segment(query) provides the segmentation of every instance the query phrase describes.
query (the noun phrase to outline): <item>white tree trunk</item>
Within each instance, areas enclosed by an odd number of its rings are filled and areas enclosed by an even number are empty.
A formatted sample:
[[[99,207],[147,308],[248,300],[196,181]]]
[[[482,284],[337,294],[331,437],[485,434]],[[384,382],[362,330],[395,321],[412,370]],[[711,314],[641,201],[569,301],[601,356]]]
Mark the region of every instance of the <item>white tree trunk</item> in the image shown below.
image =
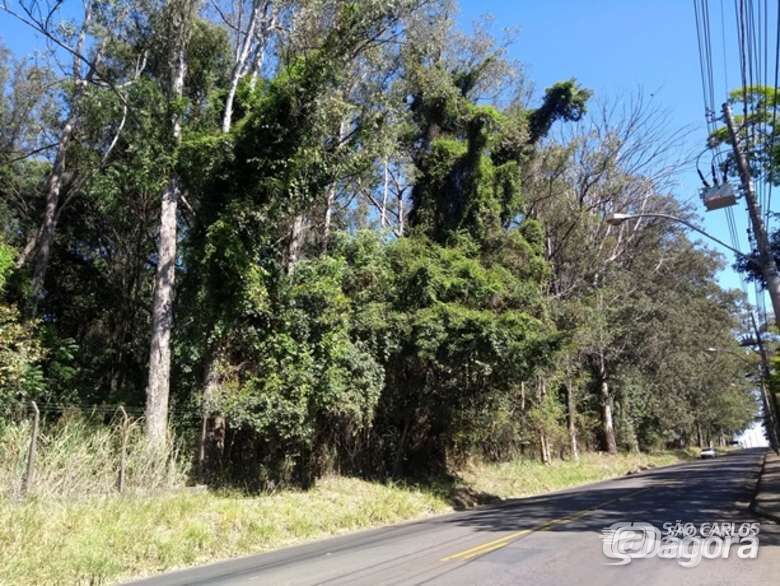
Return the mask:
[[[71,80],[75,88],[71,102],[71,109],[60,135],[54,161],[47,183],[46,203],[43,222],[33,238],[29,241],[17,263],[18,269],[34,254],[34,262],[28,313],[33,317],[37,312],[38,304],[42,296],[55,233],[60,201],[66,168],[66,152],[70,144],[78,118],[78,105],[84,92],[86,80],[82,78],[81,70],[83,49],[92,19],[92,1],[84,3],[84,19],[79,32],[73,54]],[[92,59],[93,66],[100,61],[103,49],[99,47]]]
[[[617,454],[617,447],[614,426],[612,408],[612,401],[609,392],[608,382],[602,378],[600,385],[601,394],[602,420],[603,432],[605,440],[605,448],[609,454]]]
[[[276,26],[277,22],[277,8],[271,5],[271,1],[269,0],[265,3],[264,14],[264,18],[262,24],[262,29],[252,55],[248,61],[244,73],[245,75],[251,73],[249,85],[251,90],[254,91],[261,71],[264,63],[266,48],[268,44],[269,38]],[[269,8],[271,13],[268,14]]]
[[[539,435],[540,458],[541,464],[548,465],[551,463],[551,457],[549,441],[545,432],[540,430]]]
[[[173,324],[173,295],[175,280],[177,225],[177,206],[179,194],[178,178],[173,175],[162,197],[159,250],[152,313],[152,333],[150,350],[148,383],[146,391],[146,432],[150,442],[156,445],[163,445],[166,436],[171,362],[170,341]]]
[[[403,237],[404,231],[404,207],[403,196],[401,192],[398,197],[398,235]]]
[[[299,214],[295,216],[291,230],[286,269],[288,274],[292,274],[299,259],[303,241],[305,224],[305,220],[303,214]]]
[[[526,403],[525,386],[525,382],[521,380],[521,388],[520,386],[521,392],[521,403],[520,408],[522,413],[523,412],[524,413],[526,409]]]
[[[249,22],[243,38],[239,43],[236,55],[236,61],[233,68],[228,92],[222,124],[222,129],[225,133],[229,132],[232,124],[233,106],[238,85],[245,72],[245,66],[248,58],[256,41],[256,31],[261,11],[261,0],[253,0],[253,4]]]
[[[249,69],[253,70],[252,88],[255,83],[255,68],[262,66],[264,51],[266,29],[261,31],[262,38],[258,39],[256,33],[260,18],[260,10],[261,0],[254,0],[249,24],[243,38],[239,37],[237,44],[235,57],[236,61],[232,73],[222,123],[222,132],[228,133],[232,126],[233,108],[236,92],[241,78],[246,75]],[[208,430],[212,407],[212,399],[217,383],[216,373],[217,353],[207,354],[205,367],[206,377],[203,392],[204,401],[203,426],[203,435],[201,439],[199,462],[203,473],[207,434],[211,435]],[[270,5],[270,0],[264,3],[263,13],[267,12]],[[224,418],[218,417],[214,420],[219,420],[224,428]]]
[[[573,460],[578,461],[579,459],[579,454],[577,438],[576,421],[576,405],[574,397],[574,390],[573,385],[570,381],[566,386],[566,390],[568,422],[568,430],[571,455]]]
[[[179,178],[172,170],[168,185],[162,195],[159,237],[158,262],[154,288],[148,381],[146,391],[145,430],[148,440],[153,446],[161,448],[166,442],[171,361],[170,343],[173,324],[173,303],[177,239],[177,206],[180,193]],[[170,99],[178,102],[183,95],[184,83],[186,73],[186,45],[189,21],[194,7],[194,0],[182,0],[178,23],[171,58],[171,76]],[[172,119],[172,134],[175,145],[181,141],[181,115],[177,110]]]
[[[384,173],[383,192],[383,196],[380,217],[380,224],[381,228],[385,228],[387,223],[386,215],[387,213],[387,205],[389,189],[389,177],[388,160],[389,159],[385,158],[384,163]]]
[[[326,205],[323,229],[323,251],[327,251],[331,231],[332,219],[332,212],[337,192],[337,187],[334,182],[328,189],[326,200]],[[349,128],[349,120],[347,116],[341,120],[339,127],[339,144],[346,138]]]
[[[336,187],[334,183],[328,189],[326,200],[326,205],[323,230],[323,240],[322,247],[324,252],[327,252],[331,232],[332,216],[333,205],[335,201],[336,193]]]

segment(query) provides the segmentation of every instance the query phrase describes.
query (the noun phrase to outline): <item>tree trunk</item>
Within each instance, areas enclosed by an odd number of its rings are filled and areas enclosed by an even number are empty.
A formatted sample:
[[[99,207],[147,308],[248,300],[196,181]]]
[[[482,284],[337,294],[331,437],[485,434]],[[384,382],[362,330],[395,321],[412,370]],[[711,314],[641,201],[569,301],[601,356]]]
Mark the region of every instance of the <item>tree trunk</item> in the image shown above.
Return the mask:
[[[602,423],[604,438],[604,447],[609,454],[617,454],[617,446],[613,418],[611,396],[610,398],[608,382],[602,378],[601,384],[601,396],[602,418]]]
[[[145,430],[149,443],[158,448],[162,448],[166,440],[171,362],[170,342],[173,323],[173,303],[177,239],[177,207],[180,194],[179,178],[173,169],[167,187],[162,195],[159,237],[158,260],[153,298],[150,352],[146,393]],[[175,14],[174,34],[175,38],[172,44],[171,63],[170,100],[175,103],[182,99],[186,72],[186,48],[189,25],[195,6],[194,0],[181,0],[180,14]],[[181,115],[177,107],[172,116],[172,137],[175,145],[181,141]]]
[[[223,464],[224,449],[226,432],[226,420],[224,416],[214,413],[214,406],[220,382],[219,377],[218,361],[215,353],[210,353],[207,363],[207,368],[204,381],[202,423],[199,454],[198,458],[200,475],[205,480],[209,479],[209,471],[222,468]]]
[[[332,215],[332,210],[336,195],[336,187],[334,183],[328,189],[326,200],[326,207],[323,228],[323,239],[322,246],[323,252],[327,252],[331,233]]]
[[[260,0],[254,0],[249,24],[243,40],[239,37],[236,53],[236,60],[231,75],[231,79],[225,105],[222,123],[222,133],[228,133],[232,127],[233,107],[235,96],[240,80],[246,73],[246,64],[251,51],[260,12]],[[203,391],[204,405],[203,424],[199,454],[199,462],[202,474],[204,473],[206,450],[206,439],[208,423],[210,415],[205,407],[215,385],[216,365],[217,356],[210,352],[206,358],[205,370],[206,374]]]
[[[540,460],[542,464],[546,465],[550,463],[549,449],[546,437],[543,431],[539,431]]]
[[[602,428],[604,443],[604,449],[610,454],[617,454],[617,445],[614,427],[612,399],[610,394],[607,376],[607,371],[605,358],[603,352],[599,353],[598,374],[598,379],[600,383],[600,400],[602,415]]]
[[[249,23],[243,40],[239,40],[239,45],[236,54],[236,61],[232,70],[230,83],[226,100],[223,118],[222,127],[223,132],[229,132],[232,124],[233,106],[238,85],[245,72],[245,66],[255,40],[255,33],[260,15],[260,11],[261,0],[253,0],[252,10]],[[266,2],[266,10],[268,5]]]
[[[398,224],[399,222],[398,235],[403,237],[404,231],[404,209],[403,194],[399,192],[397,205],[398,215]]]
[[[248,69],[252,69],[252,88],[256,81],[256,68],[262,64],[265,42],[264,38],[257,42],[254,37],[259,22],[261,0],[254,0],[249,24],[243,40],[239,39],[236,55],[236,62],[233,69],[222,122],[222,128],[223,134],[229,132],[232,126],[233,106],[238,85],[241,78],[247,74]],[[217,365],[218,356],[214,352],[209,352],[206,357],[204,386],[203,390],[204,408],[199,454],[199,463],[201,475],[205,475],[206,460],[208,453],[214,452],[215,437],[220,437],[218,450],[221,455],[224,444],[224,438],[225,418],[220,416],[212,417],[208,407],[217,385]],[[265,1],[263,10],[264,16],[269,7],[271,1]]]
[[[568,418],[567,422],[570,448],[571,455],[574,461],[579,461],[579,452],[577,439],[576,420],[576,405],[574,397],[574,390],[573,385],[570,381],[566,386],[567,412]]]
[[[544,427],[539,428],[539,438],[541,462],[546,465],[550,463],[550,453],[549,444]],[[537,398],[538,404],[539,406],[547,395],[546,381],[543,377],[539,376],[537,378]]]
[[[295,270],[295,266],[299,259],[302,247],[304,235],[305,222],[303,214],[299,214],[295,216],[291,229],[288,250],[286,268],[288,274],[292,274]]]
[[[33,232],[31,232],[24,247],[17,257],[15,264],[15,269],[18,270],[25,266],[37,247],[37,243],[40,236],[41,229],[40,227]]]
[[[337,193],[337,187],[334,182],[328,189],[326,200],[326,206],[323,229],[323,251],[327,251],[331,231],[332,217],[332,211]],[[341,120],[339,127],[339,145],[346,138],[349,128],[349,120],[347,116]]]
[[[36,250],[31,287],[30,306],[28,312],[31,317],[37,313],[37,307],[43,292],[44,284],[50,258],[52,245],[56,227],[57,211],[59,204],[66,165],[65,156],[73,131],[75,120],[75,115],[71,115],[64,125],[58,145],[54,163],[47,184],[47,191],[44,218],[35,245]]]
[[[92,2],[88,0],[85,4],[84,19],[79,32],[72,63],[72,72],[71,81],[75,87],[71,102],[71,110],[61,132],[51,172],[47,182],[46,203],[43,222],[32,241],[28,242],[18,263],[17,269],[34,253],[34,266],[31,284],[30,299],[27,312],[31,317],[37,313],[38,304],[42,296],[55,233],[59,206],[66,168],[66,153],[71,141],[78,116],[78,105],[82,97],[87,79],[83,79],[81,70],[83,49],[92,17]],[[102,49],[98,48],[90,64],[91,69],[101,60]]]
[[[162,197],[158,260],[153,301],[152,320],[152,332],[150,350],[148,382],[146,393],[146,435],[153,444],[160,446],[164,444],[167,425],[171,354],[170,349],[170,341],[173,322],[173,296],[175,273],[177,226],[177,203],[179,195],[178,178],[173,175]]]
[[[252,91],[256,88],[257,82],[264,63],[265,54],[270,34],[276,26],[277,14],[277,10],[271,6],[271,14],[264,19],[262,24],[263,28],[262,35],[255,47],[254,54],[248,62],[247,70],[245,73],[251,72],[249,86]],[[270,0],[265,5],[264,11],[266,14],[271,4]]]
[[[384,163],[384,173],[383,190],[383,194],[380,218],[380,222],[381,228],[385,228],[387,223],[386,217],[387,209],[387,205],[389,189],[389,177],[388,160],[389,159],[385,158]]]

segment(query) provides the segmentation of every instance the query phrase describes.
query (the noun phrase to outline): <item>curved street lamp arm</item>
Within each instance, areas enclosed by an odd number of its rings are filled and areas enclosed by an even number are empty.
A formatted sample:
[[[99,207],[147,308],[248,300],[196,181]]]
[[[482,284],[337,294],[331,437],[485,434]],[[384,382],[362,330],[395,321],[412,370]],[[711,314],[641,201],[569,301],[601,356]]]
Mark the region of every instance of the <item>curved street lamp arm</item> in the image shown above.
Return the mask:
[[[639,219],[647,217],[664,219],[682,224],[686,226],[690,229],[698,233],[724,247],[740,257],[749,258],[749,256],[736,249],[723,241],[699,228],[693,224],[681,218],[667,214],[661,213],[642,213],[640,214],[628,214],[624,217],[619,218],[621,221],[625,221],[635,219]]]

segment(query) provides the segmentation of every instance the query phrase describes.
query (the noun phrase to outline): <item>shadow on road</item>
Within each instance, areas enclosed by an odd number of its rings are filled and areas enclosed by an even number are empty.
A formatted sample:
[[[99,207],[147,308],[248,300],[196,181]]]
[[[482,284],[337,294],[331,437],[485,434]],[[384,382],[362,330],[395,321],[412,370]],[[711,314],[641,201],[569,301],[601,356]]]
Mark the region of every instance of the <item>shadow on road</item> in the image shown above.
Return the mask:
[[[545,531],[599,531],[616,522],[646,522],[662,528],[664,523],[692,523],[697,526],[706,523],[761,521],[761,546],[780,546],[780,532],[777,525],[767,520],[757,519],[747,508],[752,497],[760,467],[760,450],[742,450],[712,461],[697,461],[670,468],[649,471],[612,481],[550,495],[510,500],[490,507],[441,519],[441,523],[452,523],[493,532],[532,529],[552,519],[564,519],[588,509],[593,510],[575,520],[545,528]]]

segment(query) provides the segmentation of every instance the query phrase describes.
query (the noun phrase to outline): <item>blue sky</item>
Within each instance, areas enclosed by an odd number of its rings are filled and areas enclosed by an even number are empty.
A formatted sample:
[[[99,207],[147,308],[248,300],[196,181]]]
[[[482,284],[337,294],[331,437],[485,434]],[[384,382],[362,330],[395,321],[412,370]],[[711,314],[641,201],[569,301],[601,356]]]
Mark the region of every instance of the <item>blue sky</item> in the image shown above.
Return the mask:
[[[668,111],[672,127],[692,126],[691,149],[704,144],[706,134],[693,5],[691,0],[461,0],[459,19],[464,29],[483,14],[494,15],[493,30],[499,37],[505,27],[517,29],[516,42],[510,47],[510,55],[524,64],[527,76],[540,92],[555,81],[575,77],[599,97],[607,99],[628,96],[639,89],[653,94],[657,105]],[[726,24],[727,71],[723,67],[720,33],[720,1],[711,0],[716,67],[715,78],[717,104],[725,98],[727,72],[731,87],[737,80],[737,46],[734,34],[733,2],[725,0]],[[699,181],[692,167],[680,176],[675,195],[682,200],[693,200],[703,219],[704,229],[728,242],[728,231],[723,211],[705,213],[697,197]],[[31,53],[39,43],[26,27],[0,12],[0,38],[5,46],[21,56]],[[739,287],[739,277],[728,267],[719,276],[724,287]],[[746,246],[744,209],[735,208],[743,250]],[[68,10],[78,10],[79,2],[67,0]],[[730,253],[726,253],[730,264],[733,259]]]

